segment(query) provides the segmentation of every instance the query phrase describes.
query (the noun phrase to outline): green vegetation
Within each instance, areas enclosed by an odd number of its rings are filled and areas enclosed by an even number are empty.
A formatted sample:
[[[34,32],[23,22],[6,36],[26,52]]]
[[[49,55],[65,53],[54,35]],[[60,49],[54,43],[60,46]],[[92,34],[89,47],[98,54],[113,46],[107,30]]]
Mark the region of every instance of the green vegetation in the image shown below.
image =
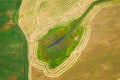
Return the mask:
[[[17,11],[13,14],[12,20],[16,23],[18,23],[18,16],[19,10]]]
[[[50,68],[54,68],[58,66],[59,65],[70,56],[70,54],[75,48],[78,44],[80,39],[81,39],[82,34],[83,34],[85,29],[81,26],[82,27],[78,27],[77,20],[73,21],[70,23],[66,25],[59,25],[54,28],[49,30],[47,34],[40,40],[39,41],[38,57],[38,59],[43,60],[43,61],[48,63]]]
[[[27,51],[28,53],[27,48],[27,42],[23,33],[19,27],[19,25],[14,21],[17,20],[18,18],[17,14],[15,17],[13,16],[18,10],[20,6],[21,2],[21,0],[0,0],[0,15],[1,13],[0,18],[0,80],[28,80],[28,56]],[[9,22],[12,20],[12,23]],[[9,11],[10,13],[7,12]],[[15,20],[13,20],[14,18]],[[8,23],[10,24],[7,24]]]
[[[0,15],[0,27],[3,27],[4,24],[10,20],[9,16],[5,14],[4,13],[1,17]]]

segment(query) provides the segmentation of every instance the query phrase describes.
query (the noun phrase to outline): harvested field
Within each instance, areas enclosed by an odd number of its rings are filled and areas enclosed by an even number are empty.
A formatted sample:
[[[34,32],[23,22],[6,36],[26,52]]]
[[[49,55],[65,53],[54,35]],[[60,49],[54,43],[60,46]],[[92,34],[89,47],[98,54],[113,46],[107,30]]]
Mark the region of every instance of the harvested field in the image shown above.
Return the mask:
[[[116,80],[120,78],[120,59],[119,61],[120,53],[120,45],[119,47],[120,42],[119,38],[120,34],[120,22],[119,24],[120,18],[120,5],[114,5],[114,6],[103,8],[103,10],[99,12],[91,23],[90,22],[92,30],[90,39],[88,43],[88,44],[85,49],[82,53],[82,54],[76,63],[67,71],[60,76],[56,78],[49,78],[45,76],[43,72],[39,70],[34,68],[33,66],[32,71],[32,76],[33,80],[69,80]]]

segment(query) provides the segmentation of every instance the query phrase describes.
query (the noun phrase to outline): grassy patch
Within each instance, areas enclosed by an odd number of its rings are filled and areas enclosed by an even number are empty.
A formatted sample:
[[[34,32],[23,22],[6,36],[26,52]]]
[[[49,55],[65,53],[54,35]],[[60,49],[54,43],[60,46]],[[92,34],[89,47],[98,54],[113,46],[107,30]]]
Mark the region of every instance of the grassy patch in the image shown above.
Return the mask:
[[[40,40],[39,41],[38,57],[38,59],[43,60],[43,61],[48,63],[50,68],[54,68],[58,66],[59,65],[70,56],[70,54],[75,48],[78,44],[84,31],[84,28],[82,27],[78,27],[78,22],[76,19],[74,22],[73,20],[70,24],[64,25],[60,25],[54,28],[49,30],[47,34],[43,36],[44,37]],[[75,40],[75,38],[76,37],[79,39]]]

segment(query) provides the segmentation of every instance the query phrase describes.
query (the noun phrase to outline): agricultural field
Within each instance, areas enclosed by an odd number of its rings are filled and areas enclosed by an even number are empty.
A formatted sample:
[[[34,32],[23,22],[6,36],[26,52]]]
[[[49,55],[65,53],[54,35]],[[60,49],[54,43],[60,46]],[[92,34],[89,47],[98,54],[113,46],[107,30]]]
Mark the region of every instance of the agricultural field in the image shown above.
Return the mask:
[[[94,7],[95,6],[102,3],[108,2],[110,1],[104,0],[98,0],[100,1],[96,1],[91,4],[84,13],[84,14],[77,19],[72,21],[67,22],[69,23],[59,25],[54,27],[47,32],[48,33],[44,35],[38,42],[38,49],[37,53],[38,59],[48,63],[49,67],[50,68],[54,69],[55,68],[65,61],[71,54],[74,50],[80,41],[81,38],[83,33],[85,32],[85,31],[84,27],[86,26],[81,25],[81,24],[83,20],[86,16]],[[77,36],[78,38],[76,41]]]
[[[120,35],[120,0],[0,0],[0,80],[119,80],[120,78],[120,49],[120,39],[119,41]]]
[[[38,55],[38,59],[42,60],[43,61],[48,63],[49,67],[49,68],[53,68],[53,69],[60,65],[62,63],[69,57],[80,41],[80,40],[82,36],[82,35],[85,31],[84,27],[81,25],[80,25],[85,16],[89,13],[92,8],[99,3],[105,2],[103,1],[96,1],[92,3],[90,7],[89,5],[89,8],[85,11],[83,15],[77,19],[72,21],[67,22],[69,23],[58,25],[59,26],[55,26],[55,28],[50,29],[47,34],[44,35],[39,41],[37,55]]]
[[[0,80],[28,80],[28,51],[27,42],[25,37],[18,24],[18,14],[21,3],[22,0],[0,0]]]
[[[119,55],[120,51],[120,36],[120,22],[119,24],[120,18],[120,5],[116,5],[109,7],[105,8],[100,12],[96,16],[92,22],[90,23],[91,25],[92,30],[90,39],[88,43],[88,44],[80,57],[73,67],[67,71],[62,75],[60,77],[53,79],[49,79],[52,80],[63,80],[61,79],[70,80],[119,80],[120,78],[120,59],[119,61],[120,53]],[[48,79],[44,77],[44,79],[42,80],[47,80]],[[42,79],[42,77],[40,78]]]
[[[40,80],[38,79],[45,80],[81,80],[119,80],[120,78],[120,69],[119,71],[120,65],[119,66],[120,62],[119,58],[120,54],[120,45],[119,47],[120,42],[119,38],[120,32],[120,22],[119,24],[120,18],[120,3],[119,5],[115,5],[108,7],[103,8],[95,17],[90,24],[91,26],[91,35],[87,45],[84,51],[82,51],[82,53],[77,62],[68,70],[60,76],[56,78],[50,78],[46,76],[45,76],[43,72],[34,67],[32,69],[32,76],[33,80]]]
[[[84,26],[80,25],[85,16],[86,16],[95,5],[105,2],[107,0],[102,0],[104,1],[96,1],[92,3],[84,13],[82,16],[75,20],[71,21],[67,22],[69,23],[59,25],[54,28],[50,29],[39,41],[37,55],[39,60],[41,60],[48,63],[49,67],[50,68],[54,69],[55,68],[65,61],[71,54],[78,44],[79,43],[83,33],[85,32]],[[76,39],[77,37],[77,41]]]

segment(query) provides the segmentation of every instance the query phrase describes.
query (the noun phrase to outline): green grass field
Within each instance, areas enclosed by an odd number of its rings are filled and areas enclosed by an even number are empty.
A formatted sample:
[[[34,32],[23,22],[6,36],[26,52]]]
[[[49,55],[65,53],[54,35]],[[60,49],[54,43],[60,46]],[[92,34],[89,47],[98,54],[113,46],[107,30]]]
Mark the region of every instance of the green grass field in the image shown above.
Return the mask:
[[[18,16],[14,16],[15,14],[18,10],[20,6],[21,2],[21,0],[0,0],[0,80],[28,80],[28,56],[27,51],[28,53],[27,46],[27,42],[23,33],[19,27],[19,26],[15,20],[19,19],[18,18]]]

